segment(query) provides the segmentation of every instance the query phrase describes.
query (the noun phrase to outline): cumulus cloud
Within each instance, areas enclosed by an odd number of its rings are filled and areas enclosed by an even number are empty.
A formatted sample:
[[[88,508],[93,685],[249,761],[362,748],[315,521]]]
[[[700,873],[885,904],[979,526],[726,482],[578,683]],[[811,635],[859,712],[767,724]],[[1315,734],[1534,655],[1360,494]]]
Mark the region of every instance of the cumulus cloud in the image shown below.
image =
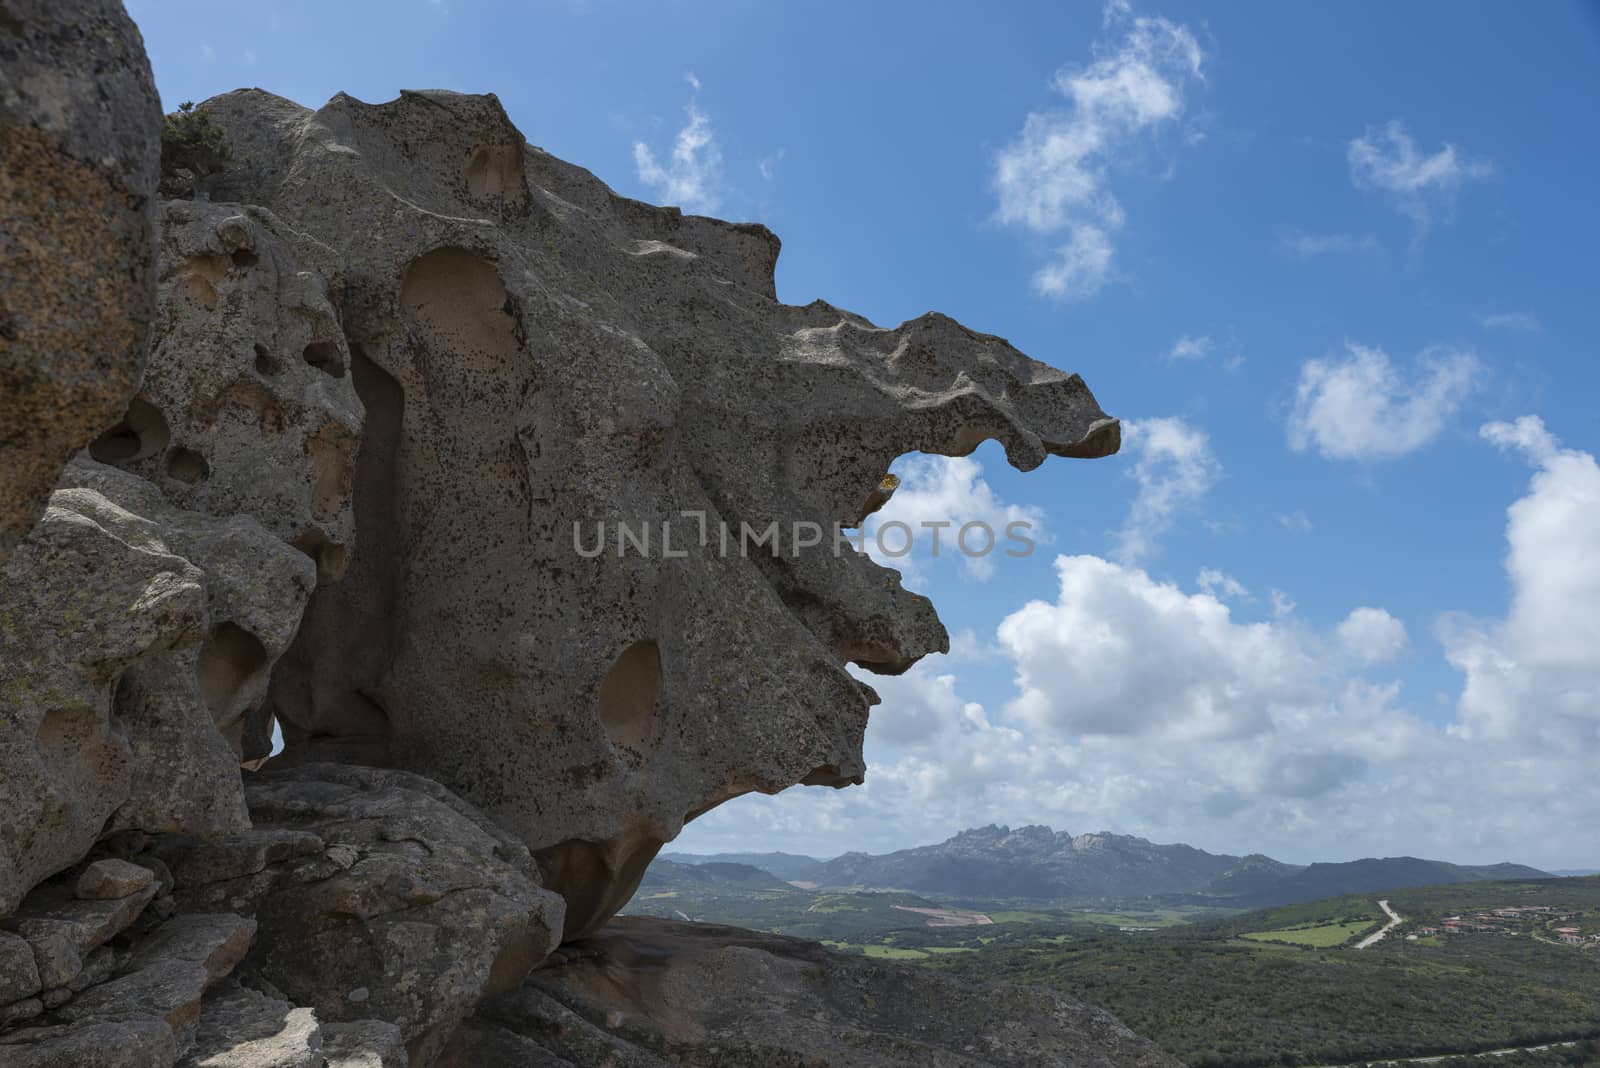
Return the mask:
[[[1328,459],[1379,461],[1397,459],[1426,445],[1438,435],[1482,376],[1482,365],[1473,353],[1436,346],[1420,355],[1411,374],[1402,373],[1381,349],[1347,342],[1345,356],[1309,360],[1302,365],[1296,396],[1288,425],[1288,443],[1296,452],[1313,449]]]
[[[1404,123],[1397,119],[1376,128],[1368,128],[1364,135],[1349,141],[1347,156],[1352,180],[1357,188],[1374,190],[1384,194],[1399,211],[1411,218],[1416,227],[1416,237],[1419,242],[1435,219],[1452,213],[1459,189],[1469,182],[1481,180],[1495,174],[1491,162],[1468,158],[1451,143],[1430,155],[1420,150]]]
[[[994,178],[1000,221],[1043,235],[1065,235],[1066,240],[1054,249],[1054,258],[1034,276],[1034,285],[1043,294],[1077,300],[1097,294],[1111,275],[1115,263],[1112,236],[1124,223],[1124,211],[1110,188],[1110,170],[1140,136],[1175,124],[1183,114],[1185,94],[1192,83],[1202,80],[1203,53],[1192,31],[1163,18],[1134,17],[1126,3],[1112,3],[1106,7],[1105,21],[1115,38],[1095,45],[1095,60],[1086,66],[1063,69],[1052,79],[1052,87],[1068,101],[1067,109],[1029,114],[1018,139],[998,153]]]
[[[1460,730],[1466,737],[1535,740],[1600,756],[1600,575],[1600,468],[1593,454],[1564,447],[1537,416],[1525,416],[1513,422],[1493,422],[1480,429],[1483,439],[1522,457],[1535,468],[1529,490],[1508,509],[1506,570],[1511,586],[1511,607],[1505,619],[1492,622],[1447,615],[1437,626],[1449,660],[1466,678],[1459,704]]]
[[[643,141],[634,144],[635,164],[640,181],[654,189],[663,201],[700,213],[715,212],[721,201],[723,180],[722,153],[707,115],[692,101],[686,108],[687,122],[676,134],[670,154],[663,162]],[[692,72],[685,77],[692,89],[699,91],[699,81]]]
[[[1336,628],[1337,637],[1347,651],[1357,659],[1365,663],[1376,664],[1393,660],[1409,647],[1409,638],[1402,622],[1382,608],[1361,607],[1354,610]]]
[[[1139,486],[1126,520],[1117,535],[1117,558],[1131,563],[1153,554],[1159,537],[1185,512],[1199,503],[1221,475],[1221,466],[1212,453],[1209,436],[1177,417],[1123,421],[1123,450],[1135,460],[1129,474]]]
[[[896,463],[895,470],[902,482],[887,504],[864,524],[864,550],[879,563],[902,570],[909,584],[918,585],[935,558],[957,560],[968,577],[981,581],[990,578],[1008,550],[1021,551],[1021,542],[1007,536],[1012,524],[1021,524],[1016,533],[1038,543],[1046,539],[1043,512],[1037,508],[1010,504],[1000,500],[982,476],[983,467],[975,458],[915,455]],[[909,554],[894,556],[907,542],[906,532],[899,529],[883,530],[884,524],[905,523],[914,537]],[[992,545],[983,530],[975,528],[963,537],[962,526],[978,522],[994,533]],[[882,544],[889,554],[878,549],[880,530]],[[963,544],[972,551],[962,553]]]
[[[1173,344],[1168,353],[1169,360],[1204,360],[1215,350],[1215,344],[1209,336],[1200,336],[1182,335]]]

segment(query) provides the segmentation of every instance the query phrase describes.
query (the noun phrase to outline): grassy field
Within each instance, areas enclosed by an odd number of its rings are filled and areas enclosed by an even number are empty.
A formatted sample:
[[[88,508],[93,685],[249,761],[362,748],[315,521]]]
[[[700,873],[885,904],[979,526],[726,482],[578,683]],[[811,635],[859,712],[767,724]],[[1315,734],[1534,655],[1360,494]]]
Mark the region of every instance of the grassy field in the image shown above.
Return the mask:
[[[1332,947],[1341,945],[1375,929],[1379,925],[1375,918],[1315,925],[1308,925],[1240,933],[1240,938],[1264,942],[1281,942],[1310,947]]]

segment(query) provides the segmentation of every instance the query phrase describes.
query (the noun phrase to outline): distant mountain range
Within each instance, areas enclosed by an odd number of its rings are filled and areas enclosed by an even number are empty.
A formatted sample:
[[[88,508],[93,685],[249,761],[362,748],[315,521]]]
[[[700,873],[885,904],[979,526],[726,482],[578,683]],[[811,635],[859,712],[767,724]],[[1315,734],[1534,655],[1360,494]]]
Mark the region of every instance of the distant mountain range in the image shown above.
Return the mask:
[[[1256,853],[1247,856],[1215,855],[1183,844],[1159,845],[1137,837],[1104,833],[1074,835],[1041,826],[991,826],[963,831],[942,843],[878,855],[854,852],[827,861],[791,854],[662,854],[661,861],[678,865],[738,864],[768,872],[789,883],[807,882],[824,888],[908,891],[958,903],[1021,901],[1073,903],[1150,901],[1255,908],[1296,903],[1342,895],[1459,882],[1552,877],[1546,872],[1516,864],[1469,866],[1405,857],[1293,866]]]

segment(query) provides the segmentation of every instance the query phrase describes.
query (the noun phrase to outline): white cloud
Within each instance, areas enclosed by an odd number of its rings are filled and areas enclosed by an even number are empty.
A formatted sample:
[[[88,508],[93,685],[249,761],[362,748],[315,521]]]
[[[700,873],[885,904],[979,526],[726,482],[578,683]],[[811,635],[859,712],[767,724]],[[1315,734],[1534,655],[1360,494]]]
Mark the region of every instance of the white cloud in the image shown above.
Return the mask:
[[[1185,93],[1191,82],[1202,81],[1203,54],[1191,30],[1163,18],[1133,17],[1126,2],[1114,2],[1105,7],[1105,25],[1120,32],[1114,42],[1097,44],[1095,60],[1086,67],[1062,69],[1053,79],[1052,87],[1070,102],[1069,110],[1030,113],[1019,138],[997,155],[994,180],[1000,221],[1043,234],[1067,233],[1069,239],[1055,249],[1055,260],[1035,274],[1034,284],[1042,294],[1079,300],[1096,294],[1112,274],[1114,254],[1110,236],[1124,224],[1123,210],[1109,187],[1110,167],[1124,157],[1138,136],[1172,124],[1183,114]]]
[[[1414,221],[1419,242],[1435,217],[1451,213],[1459,189],[1468,182],[1488,178],[1495,172],[1491,162],[1465,157],[1452,143],[1427,156],[1419,149],[1404,123],[1397,119],[1377,128],[1369,128],[1363,136],[1353,139],[1348,146],[1347,155],[1352,181],[1358,188],[1375,190],[1387,196],[1396,208]]]
[[[1336,628],[1337,637],[1350,654],[1363,663],[1378,664],[1395,659],[1409,647],[1409,639],[1403,623],[1381,608],[1361,607],[1354,610]]]
[[[1298,510],[1292,513],[1282,514],[1277,515],[1278,522],[1285,528],[1295,533],[1310,533],[1314,528],[1314,524],[1304,511]]]
[[[1129,474],[1138,484],[1139,489],[1126,520],[1117,537],[1117,558],[1132,563],[1153,554],[1157,540],[1184,511],[1198,504],[1220,476],[1222,468],[1213,455],[1208,436],[1177,417],[1123,421],[1123,450],[1135,459]]]
[[[831,855],[850,849],[881,851],[942,839],[961,828],[991,823],[1044,823],[1079,832],[1105,829],[1235,853],[1258,850],[1294,862],[1408,854],[1475,863],[1512,860],[1554,868],[1592,863],[1590,839],[1574,831],[1600,823],[1600,792],[1592,788],[1600,741],[1600,468],[1593,454],[1564,446],[1538,418],[1482,426],[1481,438],[1533,466],[1529,489],[1507,509],[1509,609],[1503,619],[1441,618],[1434,629],[1464,680],[1454,722],[1437,727],[1406,710],[1401,684],[1381,672],[1409,646],[1403,624],[1381,606],[1360,606],[1326,629],[1300,619],[1288,595],[1274,588],[1265,618],[1249,619],[1223,601],[1236,579],[1207,568],[1193,593],[1134,568],[1088,555],[1057,558],[1058,589],[1011,612],[996,630],[999,654],[1015,671],[1014,692],[987,705],[971,697],[980,656],[994,655],[969,633],[958,642],[966,659],[931,657],[901,677],[870,679],[884,696],[868,729],[867,785],[844,791],[796,789],[774,798],[752,796],[721,807],[690,826],[681,848],[777,848]],[[1530,836],[1529,826],[1559,829]]]
[[[1357,235],[1340,233],[1328,234],[1312,234],[1297,232],[1285,236],[1282,240],[1285,248],[1297,255],[1307,258],[1324,255],[1353,255],[1370,254],[1379,251],[1380,247],[1375,237],[1369,234]]]
[[[685,82],[697,93],[701,88],[701,83],[699,79],[693,71],[690,71],[685,73]]]
[[[1220,342],[1209,335],[1185,335],[1178,336],[1165,356],[1170,363],[1191,362],[1195,363],[1208,362],[1215,356],[1221,357],[1218,362],[1225,371],[1236,371],[1246,361],[1238,349],[1237,340],[1232,338]]]
[[[1458,708],[1464,736],[1543,742],[1600,756],[1600,585],[1600,467],[1591,453],[1563,447],[1536,416],[1524,416],[1513,423],[1497,422],[1481,427],[1480,436],[1504,450],[1517,452],[1536,468],[1528,492],[1508,510],[1506,570],[1511,584],[1511,607],[1505,620],[1488,622],[1457,616],[1444,617],[1437,627],[1449,661],[1466,675]]]
[[[781,147],[774,152],[759,159],[757,164],[758,172],[764,180],[771,181],[776,178],[779,166],[786,154],[786,149]]]
[[[1034,274],[1034,287],[1042,294],[1059,297],[1080,298],[1091,296],[1102,288],[1109,274],[1114,251],[1106,231],[1099,227],[1085,224],[1072,227],[1070,240],[1055,250],[1054,259]]]
[[[1207,568],[1201,570],[1197,578],[1197,586],[1204,592],[1222,600],[1234,599],[1239,600],[1249,600],[1250,595],[1247,589],[1234,577],[1217,569]]]
[[[1289,446],[1296,451],[1315,450],[1327,459],[1392,460],[1421,448],[1436,437],[1480,379],[1483,367],[1472,353],[1437,347],[1422,353],[1411,376],[1400,373],[1381,349],[1348,343],[1346,356],[1310,360],[1303,364],[1288,427]]]
[[[722,155],[707,115],[692,102],[686,109],[688,121],[676,134],[670,156],[664,163],[658,160],[654,152],[641,141],[634,144],[634,156],[639,179],[656,190],[664,201],[698,213],[715,212],[722,198]],[[698,91],[699,82],[691,72],[687,77],[691,85]]]
[[[1002,502],[982,477],[982,465],[972,457],[950,457],[918,454],[904,458],[894,466],[902,482],[888,502],[864,524],[864,545],[868,555],[881,564],[901,570],[910,585],[920,584],[933,559],[958,559],[967,576],[981,581],[993,576],[997,560],[1006,560],[1005,551],[1019,545],[1006,534],[1011,523],[1025,524],[1024,535],[1037,543],[1046,540],[1042,510]],[[910,556],[893,557],[878,551],[878,534],[885,523],[905,523],[916,537]],[[962,527],[970,523],[983,523],[995,535],[987,554],[977,555],[988,543],[982,530],[973,529],[964,540],[972,554],[962,552]],[[899,550],[906,540],[904,530],[883,531],[882,543],[891,552]]]
[[[1479,315],[1477,318],[1480,325],[1487,329],[1535,332],[1541,329],[1540,321],[1531,314],[1519,312]]]

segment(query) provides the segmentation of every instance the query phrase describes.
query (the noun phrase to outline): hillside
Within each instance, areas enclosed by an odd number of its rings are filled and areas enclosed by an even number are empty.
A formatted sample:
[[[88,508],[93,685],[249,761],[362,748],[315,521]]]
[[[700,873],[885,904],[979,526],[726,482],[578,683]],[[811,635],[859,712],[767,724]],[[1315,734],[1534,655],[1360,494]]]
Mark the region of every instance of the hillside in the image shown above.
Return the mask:
[[[657,864],[738,863],[765,869],[784,881],[814,883],[822,888],[908,891],[962,904],[1017,902],[1092,905],[1135,903],[1251,908],[1316,900],[1345,894],[1487,880],[1549,877],[1544,871],[1516,864],[1468,866],[1411,857],[1369,858],[1346,862],[1293,865],[1259,854],[1241,856],[1214,854],[1184,844],[1157,844],[1138,837],[1108,833],[1072,834],[1042,826],[1008,827],[992,826],[962,831],[944,842],[878,855],[854,851],[825,862],[791,854],[664,854]]]

